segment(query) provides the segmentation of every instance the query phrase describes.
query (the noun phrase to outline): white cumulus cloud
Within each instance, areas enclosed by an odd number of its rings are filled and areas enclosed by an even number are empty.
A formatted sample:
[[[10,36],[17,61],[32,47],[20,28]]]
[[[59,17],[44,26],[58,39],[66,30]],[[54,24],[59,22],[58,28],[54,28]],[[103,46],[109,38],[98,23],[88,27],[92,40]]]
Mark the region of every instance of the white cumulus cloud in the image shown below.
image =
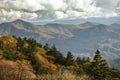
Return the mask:
[[[97,17],[110,17],[119,16],[120,12],[120,0],[0,0],[0,21],[5,21],[17,19],[35,20],[43,20],[57,19],[72,18],[76,18],[74,17],[80,18],[78,17],[82,18]]]

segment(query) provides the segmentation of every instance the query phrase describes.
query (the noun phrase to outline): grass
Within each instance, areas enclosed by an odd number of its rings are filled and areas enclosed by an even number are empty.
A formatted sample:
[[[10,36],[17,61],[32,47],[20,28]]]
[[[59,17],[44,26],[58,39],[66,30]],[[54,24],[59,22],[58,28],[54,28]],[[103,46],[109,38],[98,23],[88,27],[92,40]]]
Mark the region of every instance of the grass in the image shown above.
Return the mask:
[[[39,53],[34,53],[35,57],[38,63],[39,61],[39,64],[43,64],[41,65],[51,68],[52,70],[56,70],[57,66],[56,68],[56,65],[51,63]]]
[[[32,72],[28,70],[23,67],[21,67],[23,66],[15,62],[11,61],[9,61],[1,60],[0,63],[0,80],[33,80],[33,76],[35,79],[34,74],[30,73]]]
[[[58,73],[54,74],[47,74],[39,75],[36,80],[92,80],[88,77],[90,76],[85,75],[79,76],[75,75],[74,73],[67,70],[63,71],[59,71]]]
[[[26,75],[21,77],[22,74],[21,73],[20,75],[21,71],[18,73],[19,70],[14,71],[16,72],[7,73],[7,71],[9,70],[5,69],[4,70],[3,69],[1,73],[0,71],[0,80],[92,80],[88,77],[90,76],[84,75],[78,76],[74,74],[74,73],[67,70],[64,71],[60,71],[54,74],[44,74],[38,75],[36,79],[34,79],[28,78],[31,76],[26,76],[27,74]]]

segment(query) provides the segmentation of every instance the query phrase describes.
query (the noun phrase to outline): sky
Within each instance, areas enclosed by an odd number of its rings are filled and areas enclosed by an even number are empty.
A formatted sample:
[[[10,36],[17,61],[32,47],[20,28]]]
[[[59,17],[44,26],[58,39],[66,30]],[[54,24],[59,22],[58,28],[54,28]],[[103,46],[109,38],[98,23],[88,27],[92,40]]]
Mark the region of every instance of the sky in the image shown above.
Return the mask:
[[[120,0],[0,0],[0,21],[3,22],[17,19],[21,19],[31,21],[36,21],[53,20],[68,19],[83,18],[88,19],[86,18],[97,17],[109,18],[112,17],[119,17],[120,15]]]

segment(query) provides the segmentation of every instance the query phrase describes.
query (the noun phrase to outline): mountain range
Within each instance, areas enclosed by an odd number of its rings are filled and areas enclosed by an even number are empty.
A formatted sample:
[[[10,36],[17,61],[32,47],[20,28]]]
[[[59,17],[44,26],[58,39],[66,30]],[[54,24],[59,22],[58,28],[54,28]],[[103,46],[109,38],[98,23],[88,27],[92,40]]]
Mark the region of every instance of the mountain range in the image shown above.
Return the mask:
[[[114,61],[120,59],[120,24],[116,23],[115,23],[108,25],[103,24],[99,23],[92,22],[88,22],[77,24],[61,24],[53,23],[42,25],[37,25],[21,20],[16,20],[16,21],[5,23],[0,24],[0,36],[7,35],[13,35],[19,37],[26,37],[30,38],[30,37],[35,39],[39,42],[45,44],[45,43],[49,43],[50,45],[55,44],[58,49],[63,53],[65,54],[68,52],[66,51],[70,51],[74,54],[75,58],[77,56],[87,57],[88,55],[89,57],[93,56],[93,55],[97,48],[98,49],[100,50],[103,57],[106,58],[107,58],[108,61],[110,61],[110,65],[112,65]]]

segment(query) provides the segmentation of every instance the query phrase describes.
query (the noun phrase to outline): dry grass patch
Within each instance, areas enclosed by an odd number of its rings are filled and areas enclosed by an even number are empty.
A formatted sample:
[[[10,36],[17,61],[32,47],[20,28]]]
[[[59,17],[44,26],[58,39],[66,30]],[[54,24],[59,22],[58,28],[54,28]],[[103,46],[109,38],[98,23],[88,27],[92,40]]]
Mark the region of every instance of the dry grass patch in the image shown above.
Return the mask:
[[[58,73],[54,74],[49,74],[39,75],[37,79],[38,80],[92,80],[88,77],[90,76],[85,75],[79,76],[76,75],[72,72],[65,70],[67,71],[59,71]]]

